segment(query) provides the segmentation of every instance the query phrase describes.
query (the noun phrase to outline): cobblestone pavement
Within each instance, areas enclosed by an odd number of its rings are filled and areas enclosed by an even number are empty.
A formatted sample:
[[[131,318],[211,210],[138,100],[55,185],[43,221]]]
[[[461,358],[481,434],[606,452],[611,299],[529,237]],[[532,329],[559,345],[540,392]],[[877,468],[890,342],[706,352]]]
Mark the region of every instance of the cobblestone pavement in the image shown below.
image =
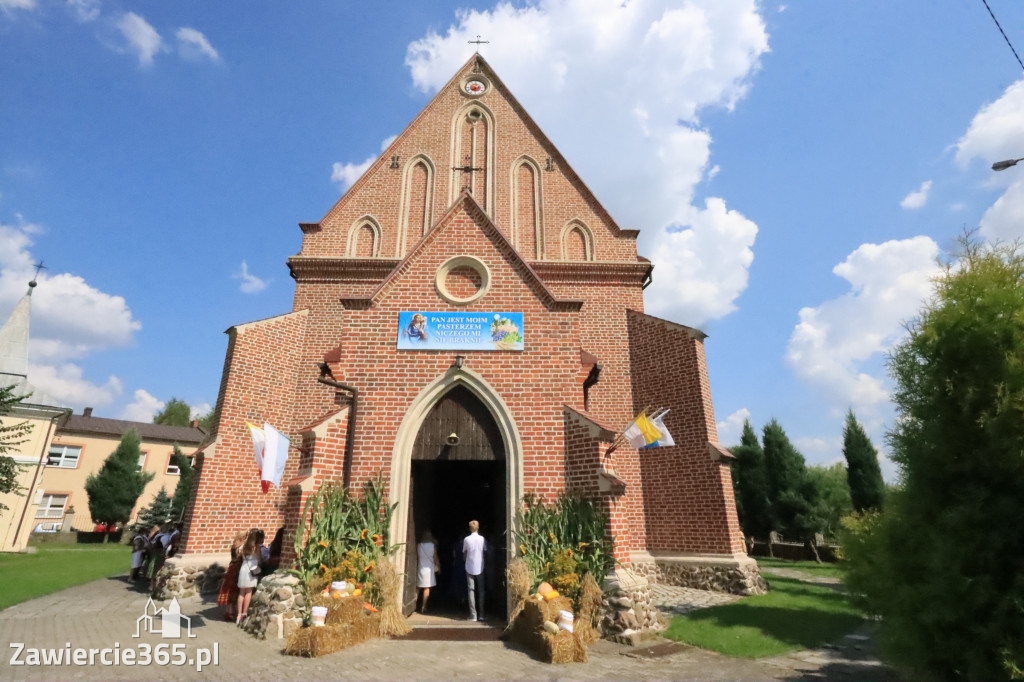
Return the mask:
[[[0,613],[0,644],[5,652],[0,671],[0,680],[146,680],[150,679],[283,680],[302,682],[324,679],[527,679],[534,680],[589,679],[763,680],[782,679],[813,679],[890,680],[876,675],[879,670],[872,664],[850,668],[865,674],[817,676],[834,664],[834,651],[807,652],[757,661],[735,659],[689,647],[659,659],[621,655],[632,651],[626,647],[602,641],[592,645],[588,664],[547,665],[503,642],[372,641],[321,659],[299,659],[282,655],[279,640],[257,641],[220,618],[221,610],[214,605],[194,601],[182,603],[182,613],[191,617],[194,639],[165,639],[146,633],[135,639],[136,621],[144,612],[146,596],[129,588],[122,579],[114,578],[82,585],[11,607]],[[186,642],[184,659],[196,659],[199,649],[217,649],[218,662],[197,673],[193,666],[147,666],[84,667],[71,665],[30,667],[11,665],[12,642],[31,648],[100,648],[120,646],[120,650]]]
[[[733,602],[741,599],[740,595],[682,587],[656,584],[651,586],[651,590],[654,603],[665,615],[683,615],[699,609]]]

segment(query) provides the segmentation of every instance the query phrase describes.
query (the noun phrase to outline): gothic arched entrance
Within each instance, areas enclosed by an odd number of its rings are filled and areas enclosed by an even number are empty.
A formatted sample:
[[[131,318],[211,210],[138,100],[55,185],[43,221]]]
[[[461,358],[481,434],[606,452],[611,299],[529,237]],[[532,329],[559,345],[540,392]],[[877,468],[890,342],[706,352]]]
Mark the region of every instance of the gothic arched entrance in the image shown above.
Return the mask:
[[[506,450],[499,425],[485,403],[466,386],[457,383],[440,398],[427,413],[416,435],[411,454],[406,542],[406,578],[403,608],[408,615],[416,607],[416,544],[429,529],[435,538],[442,569],[437,576],[437,586],[432,589],[429,608],[432,613],[464,616],[467,612],[465,605],[466,584],[461,548],[470,520],[478,520],[489,547],[485,560],[485,591],[487,616],[504,616],[506,608],[505,572],[508,489],[506,474]]]

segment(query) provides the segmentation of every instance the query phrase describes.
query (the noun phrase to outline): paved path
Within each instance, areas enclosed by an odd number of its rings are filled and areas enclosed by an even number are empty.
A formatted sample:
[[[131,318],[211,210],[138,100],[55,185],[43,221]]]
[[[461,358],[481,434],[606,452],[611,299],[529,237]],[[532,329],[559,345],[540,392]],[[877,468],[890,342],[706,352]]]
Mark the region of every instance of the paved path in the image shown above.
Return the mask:
[[[146,680],[150,679],[279,680],[302,682],[324,679],[513,679],[517,680],[606,679],[746,680],[809,679],[891,680],[880,667],[869,663],[846,669],[832,668],[833,649],[761,660],[734,659],[691,647],[679,647],[676,654],[655,658],[636,657],[633,649],[603,641],[592,645],[588,664],[552,665],[540,662],[504,642],[372,641],[321,659],[299,659],[282,655],[279,641],[258,641],[221,619],[218,607],[196,601],[182,603],[182,612],[191,617],[195,638],[187,640],[184,658],[196,659],[198,649],[217,647],[219,661],[197,674],[193,667],[146,667],[10,666],[13,641],[31,648],[98,648],[119,646],[123,649],[186,642],[147,634],[135,639],[136,621],[144,612],[146,596],[129,588],[121,579],[113,578],[75,587],[0,611],[0,645],[5,653],[0,670],[0,680]]]

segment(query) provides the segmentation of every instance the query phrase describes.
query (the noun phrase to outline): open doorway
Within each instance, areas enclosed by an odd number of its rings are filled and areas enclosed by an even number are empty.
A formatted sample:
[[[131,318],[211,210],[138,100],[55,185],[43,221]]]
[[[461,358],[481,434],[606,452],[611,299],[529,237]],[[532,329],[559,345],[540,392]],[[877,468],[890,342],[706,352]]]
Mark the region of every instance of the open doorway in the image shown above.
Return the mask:
[[[410,497],[406,558],[405,613],[410,614],[417,606],[416,546],[427,529],[434,535],[441,566],[436,585],[431,591],[428,610],[435,615],[462,619],[468,614],[466,582],[461,542],[468,533],[468,521],[477,520],[489,547],[485,557],[485,608],[488,618],[504,618],[506,609],[505,567],[507,547],[506,531],[507,487],[504,450],[498,426],[484,404],[468,388],[457,386],[447,393],[429,412],[417,436],[411,464]]]

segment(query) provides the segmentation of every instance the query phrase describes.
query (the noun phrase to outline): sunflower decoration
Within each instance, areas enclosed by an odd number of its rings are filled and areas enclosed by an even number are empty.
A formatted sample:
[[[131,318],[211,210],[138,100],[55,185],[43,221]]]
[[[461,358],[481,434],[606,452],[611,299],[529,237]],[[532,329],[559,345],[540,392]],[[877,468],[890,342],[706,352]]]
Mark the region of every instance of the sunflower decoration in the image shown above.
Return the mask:
[[[364,528],[361,533],[360,537],[361,541],[367,539],[369,533],[368,529]]]

